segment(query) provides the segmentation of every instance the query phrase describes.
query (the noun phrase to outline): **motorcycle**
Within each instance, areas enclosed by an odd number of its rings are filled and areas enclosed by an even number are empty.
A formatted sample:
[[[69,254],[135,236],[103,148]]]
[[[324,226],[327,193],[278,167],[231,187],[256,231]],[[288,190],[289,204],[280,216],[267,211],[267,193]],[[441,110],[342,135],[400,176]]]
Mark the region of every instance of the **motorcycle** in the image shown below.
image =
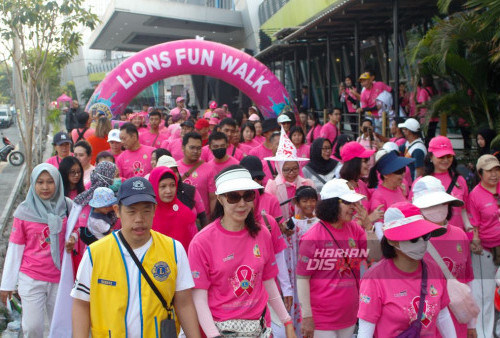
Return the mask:
[[[0,161],[6,162],[8,159],[8,162],[14,166],[19,166],[23,164],[25,160],[25,157],[23,153],[19,151],[14,151],[15,147],[14,146],[8,138],[2,134],[2,140],[4,145],[0,150]]]

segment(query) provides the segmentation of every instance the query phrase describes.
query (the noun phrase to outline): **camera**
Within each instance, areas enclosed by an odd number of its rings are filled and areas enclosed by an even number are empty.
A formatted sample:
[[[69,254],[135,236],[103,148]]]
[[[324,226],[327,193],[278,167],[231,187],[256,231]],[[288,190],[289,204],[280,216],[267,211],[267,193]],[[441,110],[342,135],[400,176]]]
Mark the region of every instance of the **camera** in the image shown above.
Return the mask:
[[[291,217],[286,223],[286,228],[289,230],[293,230],[295,228],[295,224],[292,219]]]

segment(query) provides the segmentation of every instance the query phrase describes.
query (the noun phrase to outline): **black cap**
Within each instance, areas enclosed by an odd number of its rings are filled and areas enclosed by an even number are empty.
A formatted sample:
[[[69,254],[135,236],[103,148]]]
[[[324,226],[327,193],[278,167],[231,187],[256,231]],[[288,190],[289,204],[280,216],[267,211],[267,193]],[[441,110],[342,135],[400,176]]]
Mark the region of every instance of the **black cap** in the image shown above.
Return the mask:
[[[275,130],[280,130],[280,127],[278,123],[276,118],[271,118],[269,119],[265,119],[262,123],[262,133]]]
[[[72,144],[72,140],[69,134],[65,132],[61,131],[57,133],[56,133],[53,139],[52,145],[59,145],[64,143],[68,143]]]
[[[150,202],[156,204],[156,198],[155,193],[151,184],[149,181],[142,177],[133,177],[123,182],[119,189],[118,194],[118,202],[126,206],[142,202]]]
[[[244,157],[240,162],[241,167],[242,166],[250,172],[252,179],[259,178],[264,178],[265,174],[263,171],[263,168],[261,160],[258,157],[249,155],[249,156]]]
[[[195,129],[194,128],[194,122],[191,120],[187,120],[183,122],[183,124],[182,122],[180,126],[183,127],[183,126],[191,128]]]

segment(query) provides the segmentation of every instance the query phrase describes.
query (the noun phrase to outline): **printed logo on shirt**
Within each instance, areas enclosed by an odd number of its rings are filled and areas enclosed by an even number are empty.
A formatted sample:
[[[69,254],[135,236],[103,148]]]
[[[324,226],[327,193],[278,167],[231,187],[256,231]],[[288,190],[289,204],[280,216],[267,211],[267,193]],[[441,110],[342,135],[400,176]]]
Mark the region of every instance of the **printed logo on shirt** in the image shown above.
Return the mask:
[[[153,275],[156,280],[160,282],[162,282],[166,280],[169,276],[171,272],[170,268],[166,262],[160,261],[155,264],[152,270]]]
[[[46,226],[42,231],[40,234],[40,236],[39,243],[41,248],[43,249],[47,248],[50,244],[50,231],[48,226]]]
[[[430,290],[430,295],[434,297],[438,296],[439,295],[437,290],[431,283]]]
[[[134,175],[140,175],[144,174],[144,168],[142,163],[138,161],[135,161],[132,165],[134,171]]]
[[[194,171],[191,176],[194,178],[197,178],[198,176],[198,175],[197,171]]]
[[[192,271],[192,277],[195,279],[199,279],[200,277],[200,272],[196,271]]]
[[[253,270],[248,265],[242,265],[237,268],[234,275],[231,279],[231,283],[234,290],[234,294],[238,297],[242,296],[246,292],[249,296],[253,292],[254,284],[256,275]]]
[[[398,293],[394,294],[394,297],[397,298],[402,297],[406,297],[407,295],[407,291],[405,290],[403,290]]]
[[[230,260],[234,259],[234,253],[233,253],[229,255],[224,258],[223,257],[223,262],[226,262]]]
[[[349,238],[348,241],[348,243],[350,248],[354,248],[356,247],[356,243],[354,239],[353,238]]]
[[[435,304],[430,305],[426,299],[424,302],[424,307],[421,320],[423,326],[427,328],[431,323],[433,319],[437,312],[437,305]],[[409,323],[417,319],[418,309],[420,300],[420,296],[417,296],[412,299],[410,306],[407,309],[409,316]]]
[[[462,253],[463,251],[462,247],[458,242],[456,247],[457,251],[457,252]]]
[[[98,284],[101,284],[111,286],[116,286],[117,284],[117,282],[115,281],[103,279],[98,279]]]
[[[360,294],[360,301],[366,304],[369,304],[371,300],[372,299],[368,296],[364,294]]]
[[[147,153],[146,155],[145,153],[143,156],[143,159],[147,159],[148,157]]]
[[[253,249],[253,253],[256,258],[261,258],[261,254],[258,244],[256,244]]]

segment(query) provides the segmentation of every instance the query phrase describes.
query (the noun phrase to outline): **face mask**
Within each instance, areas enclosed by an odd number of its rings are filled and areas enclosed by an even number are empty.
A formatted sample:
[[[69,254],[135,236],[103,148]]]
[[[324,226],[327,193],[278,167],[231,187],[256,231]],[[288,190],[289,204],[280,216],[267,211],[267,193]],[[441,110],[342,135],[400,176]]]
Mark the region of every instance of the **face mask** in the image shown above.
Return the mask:
[[[425,241],[423,238],[419,238],[417,242],[415,243],[410,242],[412,241],[403,241],[399,242],[399,248],[395,248],[398,249],[409,257],[416,260],[422,260],[427,250],[427,245],[428,241]]]
[[[226,148],[217,148],[219,149],[212,150],[212,152],[215,158],[219,159],[219,160],[223,158],[226,154]]]
[[[420,209],[424,217],[431,222],[438,224],[439,224],[446,220],[446,218],[448,214],[448,205],[439,205],[431,207]]]
[[[109,188],[114,192],[117,193],[122,183],[121,179],[119,178],[114,178],[113,183]]]

